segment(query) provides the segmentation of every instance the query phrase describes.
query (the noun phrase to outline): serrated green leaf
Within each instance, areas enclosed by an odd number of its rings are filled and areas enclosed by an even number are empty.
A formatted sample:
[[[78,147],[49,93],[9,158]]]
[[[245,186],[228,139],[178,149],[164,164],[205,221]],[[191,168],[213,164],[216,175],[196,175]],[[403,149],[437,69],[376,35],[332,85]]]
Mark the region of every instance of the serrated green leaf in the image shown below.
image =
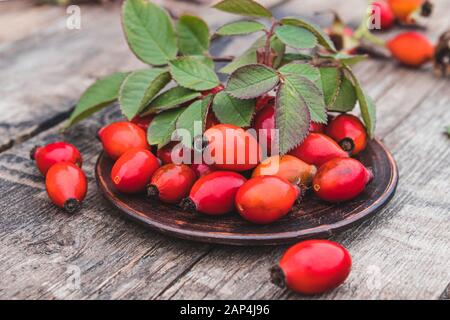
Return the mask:
[[[184,15],[179,18],[176,27],[178,38],[178,44],[180,52],[186,55],[201,55],[208,51],[210,42],[209,35],[209,29],[207,24],[200,18],[195,16],[189,15]]]
[[[279,150],[280,154],[284,154],[300,144],[307,135],[309,131],[309,127],[311,119],[309,109],[305,102],[299,95],[296,89],[291,86],[289,82],[285,82],[280,85],[276,96],[276,109],[275,118],[276,126],[279,131]]]
[[[328,111],[344,112],[348,112],[353,110],[357,100],[355,88],[350,80],[344,75],[342,75],[341,82],[339,90],[339,93],[336,98],[334,104],[328,107]]]
[[[201,91],[211,89],[215,87],[220,84],[219,80],[214,70],[204,63],[198,59],[194,57],[180,57],[180,58],[173,60],[169,62],[170,70],[171,74],[173,78],[179,85],[189,89]]]
[[[192,100],[201,96],[201,92],[194,91],[180,86],[176,86],[162,93],[158,96],[152,101],[150,103],[142,113],[142,115],[146,115],[156,113],[176,107],[181,104]]]
[[[128,0],[124,2],[122,14],[123,27],[127,41],[131,50],[135,53],[136,56],[144,62],[153,65],[164,65],[170,60],[176,57],[178,49],[177,50],[176,38],[171,21],[166,11],[154,4],[144,0]]]
[[[225,12],[241,15],[247,16],[258,17],[268,17],[268,18],[272,17],[272,13],[267,9],[255,1],[251,0],[223,0],[213,6],[215,8]]]
[[[195,137],[196,133],[201,135],[205,127],[206,122],[206,118],[210,105],[212,101],[212,95],[208,95],[208,96],[201,100],[194,101],[192,104],[187,107],[179,117],[176,123],[176,129],[178,130],[182,129],[188,131],[190,135],[190,138],[187,142],[184,138],[182,141],[186,146],[191,147],[192,142]],[[202,132],[196,132],[196,125],[198,128],[198,124],[201,124],[201,127],[199,128]]]
[[[303,19],[295,18],[288,17],[281,20],[282,25],[291,25],[304,28],[311,32],[316,36],[318,41],[323,47],[332,52],[336,52],[337,51],[331,39],[320,27],[313,23]]]
[[[253,115],[255,111],[255,100],[243,100],[237,99],[229,95],[225,92],[221,90],[214,98],[213,104],[212,106],[214,113],[218,120],[222,123],[232,124],[241,127],[246,127],[250,126]]]
[[[145,107],[159,92],[163,88],[170,82],[171,78],[169,72],[165,69],[156,69],[149,69],[136,71],[132,73],[124,80],[120,89],[119,97],[120,107],[123,114],[130,120],[139,114]]]
[[[312,60],[313,57],[311,55],[302,53],[285,53],[283,60],[281,64],[284,65],[292,62],[301,61],[307,61]]]
[[[230,63],[218,71],[225,74],[231,74],[237,69],[245,65],[257,63],[257,49],[264,47],[265,43],[265,37],[263,36],[253,43],[251,47],[240,56],[236,58]],[[277,57],[274,62],[274,68],[277,68],[281,62],[283,58],[285,50],[285,46],[275,35],[271,39],[271,48],[277,53]]]
[[[88,88],[86,90],[81,97],[70,117],[65,127],[67,128],[86,118],[105,107],[116,100],[118,98],[120,87],[124,79],[127,77],[128,73],[119,72],[109,75],[98,80]]]
[[[333,67],[322,67],[320,68],[322,87],[323,92],[326,106],[328,107],[332,107],[336,100],[338,95],[339,95],[339,91],[341,83],[341,73],[337,68]]]
[[[311,120],[317,123],[322,123],[326,124],[327,122],[326,106],[324,102],[324,97],[322,92],[317,86],[314,82],[304,77],[294,74],[284,74],[284,80],[289,86],[291,90],[295,90],[304,103],[309,109]]]
[[[147,140],[150,145],[156,145],[160,148],[167,144],[171,141],[172,134],[176,131],[176,124],[178,117],[185,111],[186,107],[181,108],[173,109],[165,111],[156,115],[151,122],[147,132]]]
[[[307,63],[292,62],[281,67],[279,70],[282,74],[290,74],[288,73],[294,74],[305,77],[306,78],[312,81],[322,90],[321,77],[319,69]]]
[[[279,82],[279,77],[275,69],[273,69],[261,64],[253,64],[241,67],[231,74],[227,84],[226,91],[227,93],[236,98],[243,99],[250,99],[255,98],[273,89]]]
[[[216,32],[216,34],[224,36],[241,35],[248,34],[256,32],[265,30],[266,26],[256,21],[236,21],[238,22],[233,22],[226,24],[219,28]]]
[[[315,47],[317,44],[317,40],[315,36],[309,31],[305,29],[296,26],[288,25],[284,25],[276,28],[275,33],[280,40],[288,46],[298,49],[307,49]]]

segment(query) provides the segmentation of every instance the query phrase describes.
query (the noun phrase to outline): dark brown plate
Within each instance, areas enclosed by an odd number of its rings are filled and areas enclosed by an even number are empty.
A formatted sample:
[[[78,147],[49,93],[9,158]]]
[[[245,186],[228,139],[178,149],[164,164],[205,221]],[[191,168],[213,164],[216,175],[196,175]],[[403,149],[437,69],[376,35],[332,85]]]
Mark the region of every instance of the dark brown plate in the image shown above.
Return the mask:
[[[108,200],[127,216],[142,223],[151,228],[162,233],[185,239],[211,243],[217,243],[237,245],[272,245],[295,242],[301,239],[328,237],[357,224],[379,211],[394,195],[398,180],[398,173],[395,161],[390,153],[380,141],[374,140],[368,144],[366,150],[357,158],[365,165],[373,170],[375,179],[368,185],[363,193],[353,200],[338,204],[329,204],[318,199],[311,193],[307,194],[299,208],[295,209],[281,220],[266,226],[254,225],[242,219],[237,213],[233,213],[218,217],[212,217],[196,213],[184,212],[174,205],[167,205],[155,200],[149,200],[143,195],[129,195],[120,193],[115,190],[110,179],[110,173],[113,163],[104,153],[99,156],[96,166],[96,174],[98,185]]]

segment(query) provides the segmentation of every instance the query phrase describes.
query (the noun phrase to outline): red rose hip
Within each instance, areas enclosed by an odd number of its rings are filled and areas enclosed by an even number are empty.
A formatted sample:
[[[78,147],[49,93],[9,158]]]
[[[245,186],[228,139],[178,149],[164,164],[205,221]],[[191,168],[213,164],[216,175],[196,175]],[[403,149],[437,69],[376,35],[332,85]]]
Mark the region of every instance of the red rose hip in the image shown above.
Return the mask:
[[[271,223],[285,216],[292,208],[299,194],[298,190],[286,179],[275,176],[259,176],[249,180],[241,187],[237,193],[235,202],[238,212],[244,219],[257,224],[266,224]]]
[[[327,162],[319,168],[319,169],[313,180],[313,189],[316,195],[323,200],[331,202],[339,202],[352,199],[359,195],[364,189],[367,184],[373,179],[373,173],[357,160],[352,158],[336,158]]]
[[[271,269],[271,274],[272,282],[281,287],[286,287],[298,293],[309,295],[322,293],[328,291],[337,287],[344,282],[350,273],[352,264],[351,257],[347,250],[339,244],[328,240],[307,240],[299,243],[289,248],[284,254],[279,262],[279,264]]]
[[[102,143],[104,151],[111,159],[116,160],[127,151],[133,148],[140,148],[145,149],[149,148],[145,131],[136,124],[129,122],[116,122],[106,126],[99,130],[98,135]]]
[[[341,146],[343,150],[353,155],[357,154],[365,149],[367,142],[367,135],[366,130],[362,122],[356,116],[348,114],[341,114],[332,120],[328,125],[326,129],[326,134],[336,141]]]
[[[202,177],[196,181],[191,190],[188,198],[185,198],[180,205],[186,210],[194,210],[209,215],[221,215],[233,211],[234,208],[235,198],[239,188],[245,183],[246,179],[241,175],[235,172],[225,171],[216,171]]]
[[[254,120],[254,129],[255,129],[259,139],[259,143],[262,145],[266,144],[267,148],[267,152],[270,156],[271,152],[272,136],[272,130],[275,129],[275,108],[273,102],[272,102],[266,106],[259,112],[257,114]]]
[[[73,163],[80,167],[82,166],[82,158],[80,153],[76,147],[66,142],[55,142],[48,144],[44,146],[37,146],[31,150],[30,154],[30,158],[35,161],[37,166],[41,173],[45,176],[50,167],[55,164],[61,162],[65,162],[65,161]]]
[[[177,203],[188,195],[197,177],[195,173],[189,166],[182,164],[179,165],[175,164],[167,164],[156,170],[151,179],[150,185],[147,188],[147,195],[150,197],[157,197],[162,201],[168,203]]]
[[[417,32],[412,31],[410,32],[404,32],[399,34],[393,38],[388,41],[386,45],[388,49],[391,53],[393,57],[403,64],[412,67],[419,67],[425,63],[431,60],[434,54],[434,47],[432,43],[423,35]]]
[[[79,167],[71,162],[60,162],[53,165],[48,171],[46,177],[46,188],[48,195],[52,201],[54,203],[58,206],[65,209],[68,213],[73,213],[79,209],[81,202],[85,197],[87,190],[87,180],[85,175]]]
[[[348,157],[348,153],[347,153],[331,138],[323,134],[319,133],[310,133],[301,144],[288,153],[295,156],[301,160],[309,164],[315,165],[316,167],[320,167],[324,163],[331,159],[339,157]]]
[[[144,191],[150,181],[152,176],[159,166],[159,161],[149,150],[136,148],[126,152],[117,160],[112,169],[111,174],[111,179],[115,187],[120,191],[126,193],[136,193]]]

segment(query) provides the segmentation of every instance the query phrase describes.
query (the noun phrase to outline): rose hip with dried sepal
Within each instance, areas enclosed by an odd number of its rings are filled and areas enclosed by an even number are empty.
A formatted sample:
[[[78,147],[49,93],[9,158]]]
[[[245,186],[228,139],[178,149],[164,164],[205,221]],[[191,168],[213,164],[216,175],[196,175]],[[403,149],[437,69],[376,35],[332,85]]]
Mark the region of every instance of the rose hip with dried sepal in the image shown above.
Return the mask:
[[[146,132],[136,124],[129,122],[116,122],[99,129],[98,136],[102,143],[104,151],[111,159],[116,160],[127,151],[133,148],[137,148],[148,149],[149,147],[147,140]]]
[[[326,134],[336,141],[342,148],[345,151],[352,155],[355,155],[364,150],[366,146],[367,142],[367,135],[365,127],[358,117],[348,114],[341,114],[330,121],[326,128]]]
[[[189,196],[182,201],[180,205],[184,210],[191,211],[197,211],[204,214],[211,215],[222,215],[234,210],[235,197],[238,190],[247,180],[241,175],[235,172],[227,171],[216,171],[202,177],[196,181],[191,190]]]
[[[330,202],[340,202],[350,200],[356,197],[364,190],[366,186],[373,178],[373,173],[357,160],[352,158],[335,158],[322,165],[319,169],[313,180],[313,189],[316,195],[321,199]]]
[[[189,166],[182,164],[167,164],[156,170],[152,177],[149,185],[147,188],[147,196],[157,198],[166,203],[177,203],[188,195],[197,177],[195,173]]]
[[[82,157],[80,153],[76,147],[66,142],[61,141],[50,143],[44,146],[37,146],[32,149],[30,153],[30,158],[35,161],[38,168],[41,173],[45,176],[50,167],[56,163],[68,161],[73,163],[80,167],[82,166]]]
[[[328,291],[337,287],[346,280],[351,270],[352,262],[350,254],[344,247],[337,243],[327,240],[307,240],[299,243],[289,248],[284,254],[277,265],[271,269],[271,277],[273,283],[282,288],[286,287],[298,293],[309,295],[318,294]]]
[[[111,179],[115,187],[120,191],[126,193],[136,193],[143,192],[150,181],[153,174],[160,166],[158,159],[147,149],[133,148],[124,153],[115,163],[111,171]]]
[[[45,182],[48,195],[52,201],[54,203],[58,206],[65,209],[67,212],[72,213],[76,212],[80,207],[81,202],[85,197],[87,190],[87,180],[85,175],[79,167],[71,162],[64,161],[66,162],[59,162],[50,167],[46,175],[46,180]]]

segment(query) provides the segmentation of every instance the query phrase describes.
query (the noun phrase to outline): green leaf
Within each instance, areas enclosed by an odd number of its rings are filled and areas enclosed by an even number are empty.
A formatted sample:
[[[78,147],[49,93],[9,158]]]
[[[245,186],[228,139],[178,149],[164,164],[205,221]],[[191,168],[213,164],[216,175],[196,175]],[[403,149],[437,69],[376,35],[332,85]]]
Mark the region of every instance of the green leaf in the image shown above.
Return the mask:
[[[240,56],[236,58],[230,63],[218,71],[222,73],[229,74],[233,73],[236,69],[249,64],[253,64],[257,63],[257,49],[264,47],[265,43],[265,37],[263,36],[253,43],[251,47]],[[274,62],[274,68],[278,67],[282,60],[284,55],[285,50],[285,46],[275,35],[271,39],[271,49],[277,53],[277,57]]]
[[[256,32],[265,30],[265,25],[255,21],[237,21],[239,22],[234,22],[226,24],[218,29],[216,32],[216,34],[224,36],[241,35],[248,34]]]
[[[247,16],[258,17],[267,17],[269,18],[273,16],[270,11],[255,1],[251,0],[223,0],[213,6],[214,8],[230,13]]]
[[[280,85],[276,97],[276,109],[275,118],[276,126],[279,131],[279,152],[283,155],[301,143],[308,133],[311,119],[308,107],[304,101],[299,95],[297,90],[291,86],[289,82],[285,82]]]
[[[120,89],[119,98],[120,106],[123,114],[130,120],[140,113],[145,107],[159,92],[163,88],[171,81],[169,72],[165,69],[156,69],[149,69],[136,71],[130,74],[124,81]]]
[[[212,100],[213,95],[209,95],[201,100],[197,100],[187,107],[179,117],[176,123],[176,130],[183,129],[188,131],[190,135],[190,140],[187,142],[184,138],[182,142],[187,146],[191,147],[192,142],[195,137],[195,134],[198,133],[201,135],[205,128],[207,114]],[[199,123],[201,124],[201,128],[200,126],[201,132],[196,132],[196,127]],[[181,136],[180,134],[177,135]]]
[[[195,16],[189,15],[184,15],[179,18],[176,27],[178,38],[178,44],[180,52],[186,55],[201,55],[208,51],[210,42],[209,37],[209,32],[208,25],[200,18]]]
[[[233,97],[229,95],[225,92],[221,90],[214,98],[213,104],[212,106],[214,113],[218,120],[222,123],[232,124],[241,127],[247,127],[251,125],[251,121],[253,117],[255,110],[255,100],[240,100]]]
[[[301,19],[297,18],[285,18],[280,21],[284,25],[291,25],[304,28],[311,32],[316,36],[318,41],[323,47],[332,52],[336,52],[337,51],[331,39],[320,27],[313,23],[306,20]]]
[[[231,74],[227,84],[226,91],[227,93],[236,98],[243,99],[250,99],[255,98],[273,89],[279,82],[279,77],[275,69],[273,69],[261,64],[253,64],[241,67]]]
[[[275,33],[280,40],[288,46],[298,49],[307,49],[315,47],[317,44],[317,40],[315,36],[309,31],[303,28],[298,27],[296,26],[287,25],[276,28]]]
[[[128,0],[124,2],[122,16],[124,32],[130,48],[135,54],[140,59],[144,62],[153,65],[164,65],[170,60],[176,57],[178,49],[177,50],[176,38],[171,21],[166,11],[154,4],[144,0]]]
[[[344,53],[339,52],[339,53],[330,56],[334,59],[337,60],[338,60],[347,65],[351,65],[350,66],[358,63],[367,59],[368,56],[366,55],[352,55]]]
[[[107,76],[98,80],[88,88],[84,92],[66,124],[66,128],[71,126],[86,118],[105,107],[116,100],[117,100],[121,84],[128,74],[126,73],[119,72]]]
[[[155,98],[141,114],[146,115],[156,113],[176,107],[181,104],[192,100],[201,96],[201,93],[183,87],[177,86],[164,92]]]
[[[337,68],[333,67],[321,67],[320,69],[322,85],[322,89],[324,94],[325,100],[325,104],[329,107],[333,106],[338,96],[341,83],[341,73]]]
[[[281,67],[279,70],[282,74],[288,74],[290,73],[305,77],[306,78],[312,81],[321,89],[322,87],[321,81],[321,77],[319,69],[307,63],[292,62]]]
[[[314,82],[304,77],[294,74],[288,74],[284,76],[284,80],[289,86],[290,90],[295,90],[297,94],[303,102],[309,109],[311,120],[317,123],[322,123],[326,124],[327,120],[326,107],[324,101],[324,97],[322,92],[317,86]]]
[[[189,89],[201,91],[211,89],[215,87],[220,84],[219,80],[214,70],[204,63],[198,59],[194,57],[180,57],[180,58],[173,60],[169,62],[170,70],[172,76],[179,85]]]
[[[355,88],[361,112],[361,115],[367,131],[370,138],[374,137],[376,122],[376,112],[375,105],[371,97],[366,94],[358,83]]]
[[[176,124],[178,117],[185,111],[186,107],[181,108],[173,109],[161,113],[155,116],[151,122],[147,132],[147,140],[150,145],[156,145],[160,148],[167,144],[171,141],[172,134],[176,129]]]
[[[282,64],[283,65],[300,60],[301,61],[307,61],[312,60],[313,57],[311,55],[302,53],[285,53]]]
[[[334,104],[328,107],[328,111],[344,112],[348,112],[353,110],[357,100],[355,88],[352,83],[345,74],[341,74],[341,82],[339,90],[339,93],[336,98]]]

